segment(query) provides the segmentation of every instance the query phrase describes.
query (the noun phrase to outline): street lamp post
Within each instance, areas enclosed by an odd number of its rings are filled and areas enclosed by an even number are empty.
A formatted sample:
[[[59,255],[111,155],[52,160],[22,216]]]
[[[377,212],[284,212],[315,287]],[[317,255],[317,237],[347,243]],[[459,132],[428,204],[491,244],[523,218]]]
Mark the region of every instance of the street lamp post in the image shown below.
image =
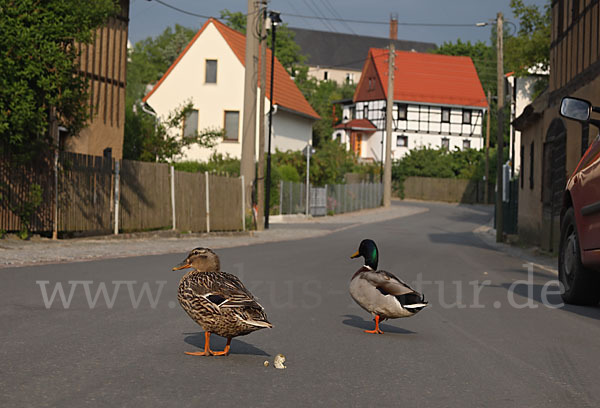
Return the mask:
[[[273,100],[274,74],[275,45],[276,35],[276,28],[278,24],[282,22],[279,12],[273,11],[269,11],[269,17],[271,21],[272,40],[271,51],[271,63],[270,86],[270,98],[269,121],[268,143],[267,160],[265,198],[265,214],[264,225],[265,229],[269,229],[270,198],[271,174],[271,148],[272,130]]]

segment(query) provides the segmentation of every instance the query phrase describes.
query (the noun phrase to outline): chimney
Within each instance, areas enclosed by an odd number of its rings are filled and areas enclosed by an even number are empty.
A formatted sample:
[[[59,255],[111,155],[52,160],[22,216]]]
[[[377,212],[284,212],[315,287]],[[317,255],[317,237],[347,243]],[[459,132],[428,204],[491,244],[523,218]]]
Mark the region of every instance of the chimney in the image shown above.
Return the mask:
[[[398,17],[397,13],[391,13],[390,16],[390,40],[397,40],[398,24]]]

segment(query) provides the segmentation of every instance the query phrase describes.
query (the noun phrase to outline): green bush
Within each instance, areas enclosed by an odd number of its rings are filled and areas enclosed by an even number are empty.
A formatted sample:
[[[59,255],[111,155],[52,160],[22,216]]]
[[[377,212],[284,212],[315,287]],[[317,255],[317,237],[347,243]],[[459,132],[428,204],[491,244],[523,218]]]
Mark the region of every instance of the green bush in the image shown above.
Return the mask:
[[[282,181],[298,182],[301,180],[298,172],[296,168],[290,165],[286,164],[285,164],[278,167],[278,171],[280,175]]]
[[[233,177],[238,177],[240,173],[240,163],[239,159],[233,158],[228,155],[224,155],[216,153],[212,154],[208,162],[201,162],[187,161],[172,163],[176,170],[190,172],[213,172],[227,175]]]
[[[396,193],[403,198],[403,183],[406,178],[411,176],[422,177],[454,178],[476,180],[483,180],[485,172],[485,151],[472,149],[448,151],[447,149],[434,149],[426,147],[412,150],[400,160],[395,160],[392,167],[392,177],[393,187]],[[491,148],[489,154],[489,180],[495,180],[496,174],[496,148]],[[505,148],[505,161],[508,153]]]

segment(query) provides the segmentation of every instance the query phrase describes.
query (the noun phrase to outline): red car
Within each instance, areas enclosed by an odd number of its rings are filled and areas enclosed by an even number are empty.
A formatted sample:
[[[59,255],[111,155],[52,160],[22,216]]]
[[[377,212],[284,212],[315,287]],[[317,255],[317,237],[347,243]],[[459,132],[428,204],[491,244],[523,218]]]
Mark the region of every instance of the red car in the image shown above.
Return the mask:
[[[587,149],[567,183],[565,189],[561,214],[561,231],[559,253],[559,279],[563,287],[562,299],[567,303],[590,305],[596,305],[600,300],[600,136],[598,136]],[[600,112],[600,107],[595,107],[588,101],[575,98],[567,97],[562,100],[560,111],[561,116],[600,127],[600,120],[590,118],[592,112]]]

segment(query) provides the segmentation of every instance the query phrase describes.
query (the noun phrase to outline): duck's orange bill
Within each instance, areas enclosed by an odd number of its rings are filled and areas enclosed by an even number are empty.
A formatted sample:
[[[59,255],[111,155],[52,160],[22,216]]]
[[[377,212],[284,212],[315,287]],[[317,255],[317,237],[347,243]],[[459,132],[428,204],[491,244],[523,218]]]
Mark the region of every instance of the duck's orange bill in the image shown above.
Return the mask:
[[[351,256],[352,260],[354,258],[356,258],[360,256],[359,251],[357,251]]]
[[[172,268],[173,271],[178,270],[184,269],[186,268],[190,268],[191,266],[187,261],[186,259],[185,261],[184,261]]]

